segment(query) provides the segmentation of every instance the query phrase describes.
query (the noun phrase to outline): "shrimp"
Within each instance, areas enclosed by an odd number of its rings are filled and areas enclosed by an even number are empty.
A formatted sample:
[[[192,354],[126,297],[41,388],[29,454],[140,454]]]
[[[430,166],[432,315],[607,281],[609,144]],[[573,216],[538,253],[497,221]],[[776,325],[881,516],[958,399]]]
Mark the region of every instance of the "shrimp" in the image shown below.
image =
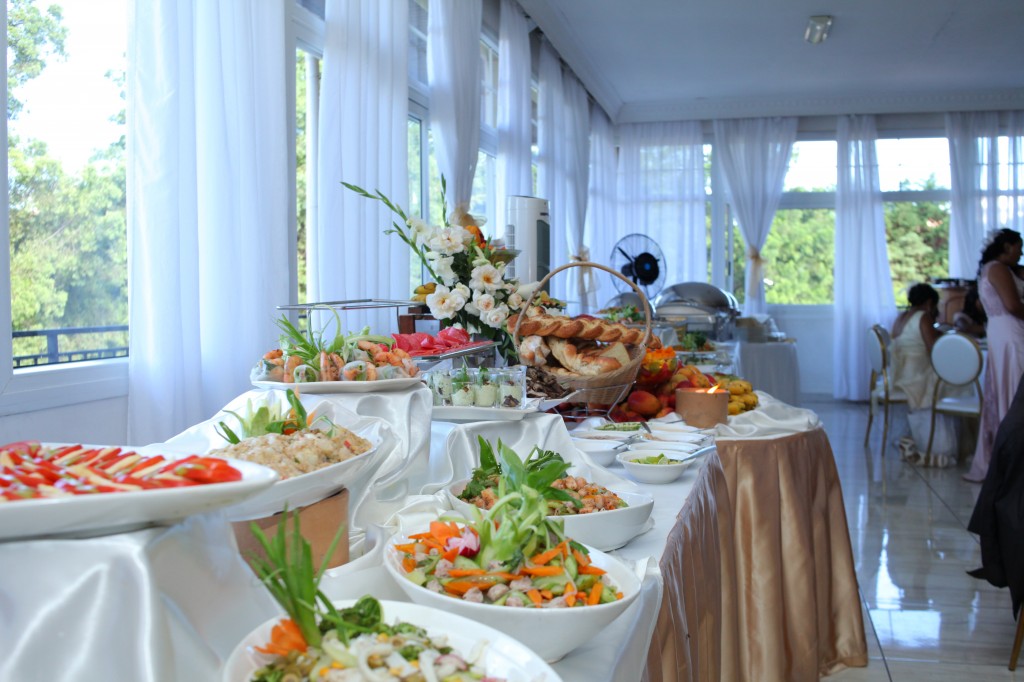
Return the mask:
[[[280,348],[267,352],[263,357],[264,360],[273,365],[280,366],[284,365],[283,352]]]
[[[339,355],[333,353],[329,354],[325,351],[320,352],[320,381],[339,381],[342,377],[342,369],[345,364]]]
[[[382,346],[381,344],[370,341],[365,339],[357,342],[357,347],[372,354],[380,351]]]
[[[303,364],[302,358],[293,355],[288,357],[284,364],[284,370],[283,381],[287,383],[292,383],[294,380],[294,370]]]

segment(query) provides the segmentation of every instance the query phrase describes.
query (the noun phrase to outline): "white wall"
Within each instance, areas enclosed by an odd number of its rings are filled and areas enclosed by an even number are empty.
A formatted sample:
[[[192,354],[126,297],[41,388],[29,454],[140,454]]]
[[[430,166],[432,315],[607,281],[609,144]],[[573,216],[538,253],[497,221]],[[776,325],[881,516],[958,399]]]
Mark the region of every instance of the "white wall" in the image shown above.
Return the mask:
[[[102,444],[126,444],[127,434],[127,396],[0,417],[0,444],[21,440]]]
[[[803,398],[831,397],[833,392],[833,305],[768,305],[768,314],[774,318],[779,329],[789,337],[796,339],[801,391]]]

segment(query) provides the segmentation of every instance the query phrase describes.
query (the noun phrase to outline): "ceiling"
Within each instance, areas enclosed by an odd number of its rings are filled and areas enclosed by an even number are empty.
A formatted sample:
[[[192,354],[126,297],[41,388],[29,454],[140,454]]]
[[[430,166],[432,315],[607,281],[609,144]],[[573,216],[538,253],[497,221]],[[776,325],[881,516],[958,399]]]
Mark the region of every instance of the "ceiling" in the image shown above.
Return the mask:
[[[843,113],[892,113],[1024,109],[1024,0],[519,0],[521,5],[615,123],[785,115],[833,115]],[[833,15],[831,34],[824,42],[813,46],[802,39],[810,15]]]

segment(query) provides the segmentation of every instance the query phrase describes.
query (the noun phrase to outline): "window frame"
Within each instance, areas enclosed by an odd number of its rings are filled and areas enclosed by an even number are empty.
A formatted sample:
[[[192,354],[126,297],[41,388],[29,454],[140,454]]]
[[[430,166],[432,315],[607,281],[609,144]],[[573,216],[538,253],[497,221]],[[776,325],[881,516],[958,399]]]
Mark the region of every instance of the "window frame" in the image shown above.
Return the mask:
[[[128,391],[128,358],[120,358],[25,368],[15,371],[13,367],[13,335],[7,334],[0,346],[0,416],[25,413],[94,401],[126,396]],[[0,324],[4,329],[12,330],[12,322],[9,205],[9,200],[0,214],[0,237],[7,246],[0,255]],[[8,129],[6,115],[3,121],[3,174],[4,186],[8,186]],[[7,7],[5,2],[0,16],[7,24]],[[6,53],[8,43],[6,31],[3,46]]]

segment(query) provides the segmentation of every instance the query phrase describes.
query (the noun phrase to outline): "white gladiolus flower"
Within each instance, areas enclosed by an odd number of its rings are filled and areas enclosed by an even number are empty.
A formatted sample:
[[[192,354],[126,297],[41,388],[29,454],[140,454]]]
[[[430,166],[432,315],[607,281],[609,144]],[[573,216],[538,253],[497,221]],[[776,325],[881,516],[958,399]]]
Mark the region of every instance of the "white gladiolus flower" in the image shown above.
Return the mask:
[[[522,284],[517,288],[515,293],[522,297],[524,300],[529,298],[534,294],[540,283],[538,280],[534,282]]]
[[[446,286],[452,286],[457,280],[457,276],[452,267],[454,259],[452,256],[443,256],[432,252],[427,254],[427,258],[432,261],[432,268],[437,275]]]
[[[486,264],[474,268],[471,272],[471,277],[469,285],[472,289],[483,289],[489,292],[493,292],[499,288],[504,284],[502,273],[499,269],[490,264]]]
[[[486,325],[493,328],[501,328],[508,316],[509,311],[507,306],[503,304],[481,314],[480,319]]]
[[[407,224],[412,234],[415,245],[422,245],[427,242],[430,236],[437,228],[432,227],[419,217],[413,216],[408,219]]]
[[[468,286],[462,283],[459,283],[452,289],[462,295],[466,300],[468,300],[473,297],[473,293]]]
[[[466,301],[464,297],[459,293],[450,291],[447,286],[440,285],[436,288],[434,293],[427,296],[426,302],[432,316],[439,320],[452,318],[455,313],[462,309]]]
[[[468,231],[459,226],[446,227],[436,231],[431,235],[427,241],[427,247],[431,250],[448,256],[465,251],[467,237],[471,240],[472,236]]]

